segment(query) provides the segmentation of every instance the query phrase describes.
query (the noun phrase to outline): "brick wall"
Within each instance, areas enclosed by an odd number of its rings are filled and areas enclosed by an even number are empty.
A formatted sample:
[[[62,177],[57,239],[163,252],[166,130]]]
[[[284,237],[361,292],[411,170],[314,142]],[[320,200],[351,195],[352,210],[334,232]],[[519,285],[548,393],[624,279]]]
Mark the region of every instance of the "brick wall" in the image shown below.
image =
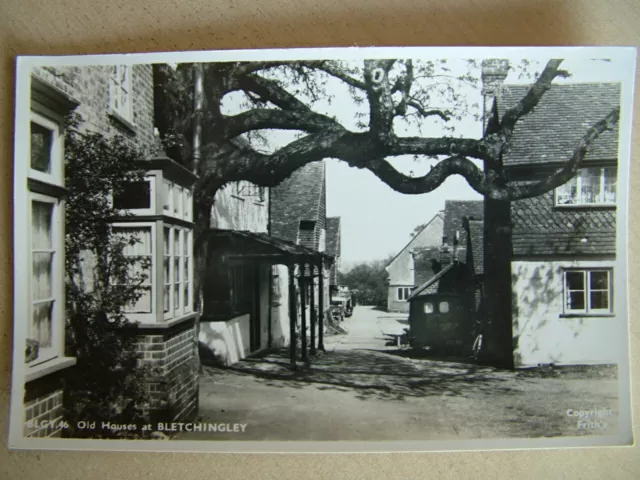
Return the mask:
[[[150,401],[145,413],[152,415],[156,414],[168,417],[163,419],[168,421],[185,419],[194,413],[197,406],[199,362],[198,358],[196,329],[193,322],[187,322],[188,327],[160,334],[155,333],[141,336],[136,350],[142,355],[141,363],[153,367],[153,376],[149,378],[147,385]]]
[[[86,130],[102,133],[108,136],[119,134],[127,138],[146,156],[151,155],[157,149],[154,133],[154,119],[153,74],[151,65],[133,65],[132,70],[132,85],[133,127],[129,128],[109,115],[109,78],[112,65],[95,65],[79,67],[38,67],[34,68],[33,74],[68,94],[80,103],[76,110],[83,118],[85,122],[80,126],[81,130]]]
[[[63,393],[62,389],[57,389],[46,395],[31,400],[25,403],[25,421],[24,436],[40,438],[47,437],[61,437],[63,416]]]

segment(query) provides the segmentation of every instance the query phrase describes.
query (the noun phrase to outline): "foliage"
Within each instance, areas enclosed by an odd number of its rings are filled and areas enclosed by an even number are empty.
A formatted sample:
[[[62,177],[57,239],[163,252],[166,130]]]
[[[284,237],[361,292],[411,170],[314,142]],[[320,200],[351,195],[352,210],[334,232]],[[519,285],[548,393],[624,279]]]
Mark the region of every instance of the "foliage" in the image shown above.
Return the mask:
[[[385,306],[387,301],[387,281],[388,275],[385,269],[391,258],[385,260],[379,260],[358,264],[346,273],[339,272],[338,284],[347,285],[349,289],[357,291],[357,303],[363,305]]]
[[[482,138],[461,138],[453,133],[464,119],[477,123],[481,131],[479,79],[482,66],[477,60],[415,59],[365,59],[357,61],[312,60],[214,63],[201,64],[204,80],[203,107],[201,113],[193,110],[193,65],[155,66],[161,87],[156,90],[157,107],[172,119],[159,126],[161,136],[174,135],[184,140],[184,148],[179,149],[181,160],[188,167],[192,120],[197,115],[202,121],[202,157],[199,168],[199,188],[206,189],[208,198],[228,182],[244,180],[268,187],[277,185],[307,163],[329,158],[340,159],[355,168],[368,170],[393,189],[404,194],[427,193],[437,188],[451,175],[462,175],[474,190],[488,198],[507,201],[538,196],[567,182],[579,167],[589,146],[602,132],[614,128],[619,118],[619,108],[614,108],[605,118],[588,128],[573,153],[565,159],[566,164],[545,178],[523,184],[509,179],[504,171],[502,162],[517,123],[535,108],[554,80],[569,76],[560,66],[563,60],[551,59],[541,71],[534,71],[538,66],[526,61],[512,65],[496,63],[533,82],[526,95],[496,118],[491,114]],[[424,175],[405,174],[394,167],[393,160],[403,156],[425,160],[432,169]],[[345,97],[352,102],[341,111],[352,112],[353,118],[336,118],[330,104],[337,99],[344,103]],[[225,108],[227,100],[239,96],[235,111]],[[282,144],[265,147],[268,137],[277,137]]]
[[[135,164],[141,157],[120,137],[106,138],[98,133],[81,133],[78,129],[82,120],[77,114],[68,118],[65,142],[65,179],[68,190],[65,228],[66,304],[67,316],[66,341],[67,355],[77,359],[77,363],[67,379],[65,404],[67,418],[71,427],[67,434],[76,437],[89,436],[93,438],[119,436],[108,429],[100,430],[102,420],[118,424],[134,423],[140,419],[142,406],[146,401],[143,380],[146,371],[138,365],[139,356],[136,352],[137,325],[128,320],[124,312],[125,305],[138,300],[141,294],[140,286],[147,278],[148,263],[124,254],[124,249],[139,241],[136,237],[123,238],[114,234],[110,222],[116,213],[110,200],[111,196],[121,194],[126,183],[142,180],[142,173]],[[77,421],[95,421],[98,430],[74,430]]]

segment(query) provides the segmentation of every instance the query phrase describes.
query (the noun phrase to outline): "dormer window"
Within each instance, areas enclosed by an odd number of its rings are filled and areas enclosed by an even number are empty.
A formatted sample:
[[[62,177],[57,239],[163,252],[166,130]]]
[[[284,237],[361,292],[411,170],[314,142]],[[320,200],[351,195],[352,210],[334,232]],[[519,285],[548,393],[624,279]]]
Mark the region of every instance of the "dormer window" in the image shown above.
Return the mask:
[[[586,168],[582,169],[569,181],[555,190],[555,202],[556,206],[615,206],[616,202],[616,189],[617,171],[616,167],[598,167],[594,168]]]

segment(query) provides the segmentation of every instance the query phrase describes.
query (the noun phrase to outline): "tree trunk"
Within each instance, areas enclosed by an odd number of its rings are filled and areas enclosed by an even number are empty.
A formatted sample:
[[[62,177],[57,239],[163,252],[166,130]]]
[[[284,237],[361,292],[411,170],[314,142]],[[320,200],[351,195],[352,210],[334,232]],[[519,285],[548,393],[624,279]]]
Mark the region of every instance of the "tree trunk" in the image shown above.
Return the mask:
[[[484,300],[486,313],[483,340],[483,350],[479,358],[480,362],[500,368],[512,369],[514,367],[511,298],[512,294],[511,279],[511,258],[512,254],[510,202],[497,200],[485,199],[484,226],[484,275],[485,281]]]

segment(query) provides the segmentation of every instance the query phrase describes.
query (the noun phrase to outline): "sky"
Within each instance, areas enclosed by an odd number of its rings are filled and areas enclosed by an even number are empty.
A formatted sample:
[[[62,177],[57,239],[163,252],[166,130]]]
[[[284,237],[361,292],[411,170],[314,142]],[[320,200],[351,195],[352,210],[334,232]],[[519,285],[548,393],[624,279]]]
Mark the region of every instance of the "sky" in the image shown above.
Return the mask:
[[[439,188],[429,193],[418,195],[406,195],[395,192],[368,170],[355,169],[336,159],[327,159],[327,216],[341,216],[341,237],[342,265],[347,269],[358,263],[382,259],[395,254],[411,240],[410,234],[417,225],[427,223],[436,213],[444,208],[445,200],[478,200],[483,198],[470,188],[464,179],[456,175],[448,178]],[[343,82],[329,79],[326,89],[332,97],[317,102],[314,106],[315,111],[335,116],[346,128],[358,130],[356,112],[367,114],[366,105],[357,107]],[[446,132],[440,119],[422,122],[422,132],[414,125],[398,122],[395,127],[397,135],[422,135],[432,137],[447,135],[480,138],[482,133],[482,123],[469,115],[464,115],[462,119],[448,122],[456,128],[453,133]],[[618,74],[608,61],[595,59],[587,60],[577,61],[565,60],[561,67],[573,74],[567,79],[557,79],[554,83],[579,82],[620,81]],[[530,75],[542,70],[548,58],[536,59],[529,57],[530,62],[523,75],[520,58],[509,58],[513,67],[505,83],[532,83]],[[436,160],[418,159],[406,156],[389,159],[396,168],[406,174],[419,175],[426,173]],[[475,104],[482,105],[481,84],[455,83],[456,90],[469,105]],[[443,66],[448,72],[439,72],[456,77],[467,72],[478,78],[481,72],[462,59],[449,59]],[[283,145],[295,138],[293,132],[269,131],[265,133],[269,141],[268,151]],[[223,113],[232,114],[244,109],[240,106],[241,94],[226,96],[223,105]],[[433,94],[433,106],[446,106],[451,102],[444,97]]]

